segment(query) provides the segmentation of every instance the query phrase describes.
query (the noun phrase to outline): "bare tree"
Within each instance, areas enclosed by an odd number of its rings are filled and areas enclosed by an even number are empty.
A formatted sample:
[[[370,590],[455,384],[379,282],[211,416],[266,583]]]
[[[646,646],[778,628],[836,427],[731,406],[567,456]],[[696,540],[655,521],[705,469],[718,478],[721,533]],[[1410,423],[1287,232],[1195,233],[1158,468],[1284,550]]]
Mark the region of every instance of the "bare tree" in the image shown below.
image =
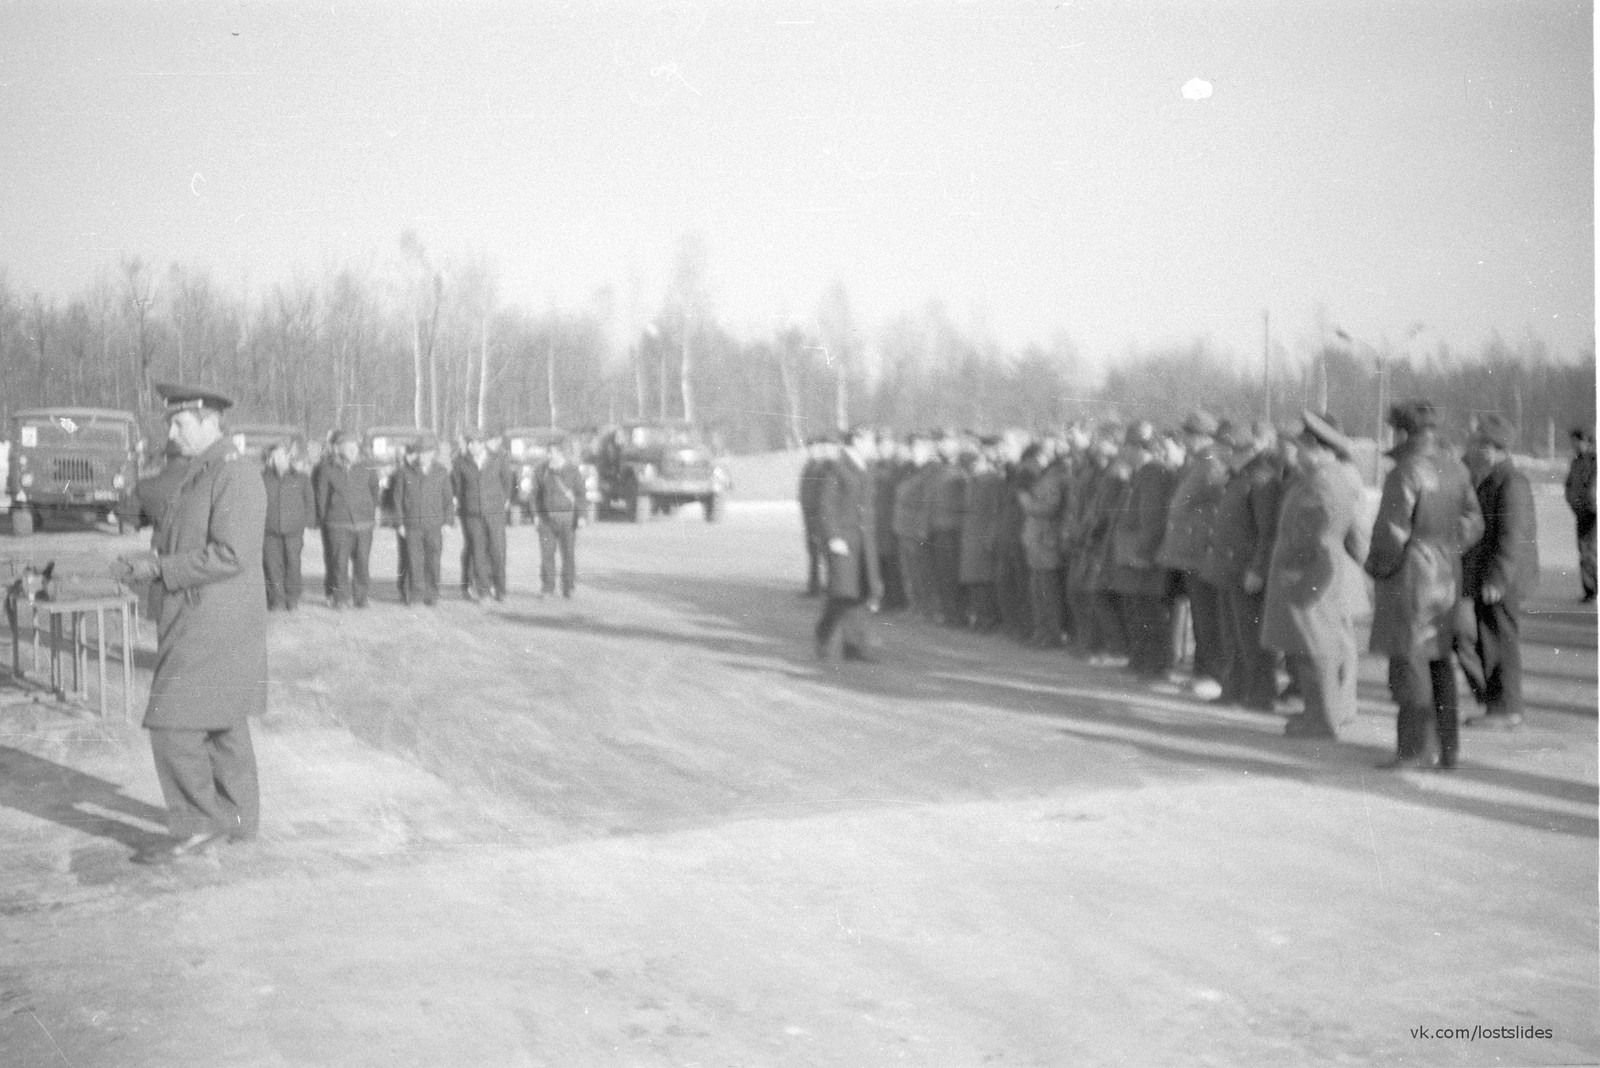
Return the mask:
[[[680,238],[677,247],[671,300],[680,331],[679,387],[684,419],[692,422],[696,418],[692,382],[693,378],[692,335],[709,312],[706,290],[706,277],[708,254],[704,240],[698,234],[690,233]]]

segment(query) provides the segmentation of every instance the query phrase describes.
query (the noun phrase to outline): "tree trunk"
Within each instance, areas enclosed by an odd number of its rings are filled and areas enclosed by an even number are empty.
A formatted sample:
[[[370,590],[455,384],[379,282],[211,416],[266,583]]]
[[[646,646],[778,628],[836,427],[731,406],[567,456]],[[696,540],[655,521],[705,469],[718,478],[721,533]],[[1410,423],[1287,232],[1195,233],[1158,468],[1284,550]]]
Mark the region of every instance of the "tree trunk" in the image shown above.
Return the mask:
[[[547,340],[547,369],[546,382],[549,418],[549,426],[554,430],[557,426],[558,416],[555,385],[554,356],[554,342],[553,337]]]
[[[413,417],[413,425],[422,426],[424,383],[420,336],[420,321],[418,316],[413,314],[414,390]]]
[[[780,344],[776,349],[781,385],[784,392],[787,416],[786,440],[789,448],[799,448],[803,442],[799,403],[790,372],[788,355],[789,347],[785,344]]]
[[[680,388],[684,421],[694,422],[694,412],[691,387],[691,350],[689,334],[689,322],[686,316],[684,323],[680,369]]]

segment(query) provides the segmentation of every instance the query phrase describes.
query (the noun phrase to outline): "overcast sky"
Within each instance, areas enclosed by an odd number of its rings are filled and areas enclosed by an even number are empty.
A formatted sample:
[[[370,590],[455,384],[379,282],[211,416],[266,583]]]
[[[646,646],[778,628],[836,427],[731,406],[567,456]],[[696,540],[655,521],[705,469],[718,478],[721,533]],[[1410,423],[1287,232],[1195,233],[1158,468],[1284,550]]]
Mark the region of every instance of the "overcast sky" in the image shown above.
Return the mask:
[[[1593,32],[1588,4],[1571,2],[1341,2],[1125,4],[1075,2],[640,4],[70,3],[0,2],[0,264],[14,285],[65,296],[126,254],[211,268],[224,285],[256,287],[344,262],[390,264],[408,227],[440,254],[484,254],[498,264],[504,298],[533,306],[581,303],[597,287],[641,278],[648,307],[658,304],[680,233],[704,235],[717,311],[741,333],[765,332],[784,315],[810,319],[829,281],[842,279],[869,336],[888,317],[940,297],[955,317],[1012,346],[1066,331],[1090,357],[1200,335],[1243,354],[1259,352],[1263,307],[1285,341],[1310,338],[1318,309],[1361,339],[1401,343],[1409,330],[1474,349],[1490,331],[1534,332],[1571,357],[1594,336]]]

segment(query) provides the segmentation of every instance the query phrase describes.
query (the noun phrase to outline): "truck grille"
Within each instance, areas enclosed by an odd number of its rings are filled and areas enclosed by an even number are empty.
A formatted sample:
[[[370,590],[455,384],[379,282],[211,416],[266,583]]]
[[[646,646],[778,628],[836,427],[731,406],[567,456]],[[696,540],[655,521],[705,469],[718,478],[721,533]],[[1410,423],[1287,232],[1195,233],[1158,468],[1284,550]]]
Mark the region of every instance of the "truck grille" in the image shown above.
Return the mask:
[[[52,475],[53,480],[59,483],[73,482],[90,483],[94,482],[94,466],[91,460],[84,458],[69,458],[57,458],[53,460]]]

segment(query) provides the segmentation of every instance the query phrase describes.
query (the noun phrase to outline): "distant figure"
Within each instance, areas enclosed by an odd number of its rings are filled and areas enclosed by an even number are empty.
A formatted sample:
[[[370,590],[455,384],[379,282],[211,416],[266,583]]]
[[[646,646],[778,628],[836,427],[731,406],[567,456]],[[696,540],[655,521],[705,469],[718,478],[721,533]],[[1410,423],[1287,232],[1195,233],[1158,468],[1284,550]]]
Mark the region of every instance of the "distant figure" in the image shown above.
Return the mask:
[[[1190,411],[1182,424],[1187,456],[1168,508],[1167,529],[1156,562],[1181,574],[1181,590],[1189,602],[1194,641],[1193,669],[1196,695],[1220,696],[1222,676],[1222,604],[1219,591],[1201,576],[1217,511],[1230,474],[1215,440],[1220,425],[1207,411]]]
[[[1576,519],[1582,603],[1593,603],[1596,598],[1596,456],[1595,435],[1591,429],[1580,427],[1572,430],[1571,434],[1574,450],[1574,456],[1565,481],[1565,498]]]
[[[861,610],[862,606],[881,595],[874,510],[876,495],[871,465],[875,440],[870,430],[858,427],[848,434],[838,459],[831,465],[821,498],[821,525],[828,553],[827,599],[815,629],[815,649],[818,659],[828,658],[835,632],[841,635],[842,655],[845,660],[870,661]]]
[[[408,461],[396,473],[394,504],[400,527],[401,539],[408,556],[401,596],[405,605],[419,601],[426,607],[435,606],[439,593],[443,527],[454,524],[454,502],[449,474],[439,460],[439,446],[434,439],[428,438],[408,446]]]
[[[1479,542],[1484,524],[1476,493],[1464,465],[1437,443],[1437,411],[1431,403],[1418,400],[1395,405],[1388,421],[1404,438],[1389,454],[1395,463],[1386,477],[1365,570],[1377,581],[1370,650],[1389,657],[1388,684],[1398,707],[1395,754],[1382,768],[1455,767],[1460,746],[1454,654],[1462,552]]]
[[[318,497],[318,510],[330,548],[332,578],[329,605],[337,610],[351,603],[359,610],[368,607],[370,553],[381,495],[380,478],[377,468],[361,459],[359,441],[340,430],[333,438],[334,454],[332,460],[324,465]]]
[[[541,596],[553,594],[556,589],[558,562],[561,595],[565,598],[572,598],[576,583],[576,537],[585,501],[585,482],[580,468],[571,462],[564,448],[557,446],[551,449],[547,462],[537,474],[534,492],[534,507],[537,520],[541,554]]]
[[[311,479],[305,474],[293,468],[288,446],[277,442],[268,451],[262,475],[267,497],[267,507],[263,548],[263,566],[268,610],[294,611],[302,593],[301,559],[305,529],[316,525],[316,508]]]
[[[1523,600],[1535,591],[1539,575],[1536,518],[1530,481],[1513,465],[1510,450],[1516,431],[1504,417],[1492,414],[1481,418],[1468,444],[1472,470],[1478,473],[1476,491],[1485,524],[1482,539],[1463,555],[1463,592],[1476,616],[1476,651],[1482,670],[1482,691],[1478,696],[1487,709],[1485,715],[1467,720],[1467,726],[1506,730],[1516,728],[1523,720],[1519,627]]]
[[[799,475],[798,494],[808,561],[807,580],[804,596],[818,596],[822,591],[822,574],[826,550],[820,531],[820,498],[833,448],[832,443],[814,437],[806,443],[806,458]]]
[[[492,596],[496,602],[503,600],[506,590],[506,533],[507,511],[514,489],[514,474],[480,434],[468,434],[465,454],[459,457],[452,471],[452,483],[466,544],[470,573],[467,599],[475,601]]]
[[[266,607],[259,584],[267,495],[257,465],[240,455],[223,433],[219,420],[232,401],[214,392],[162,384],[156,388],[167,404],[168,434],[188,460],[183,476],[157,523],[154,551],[122,557],[126,581],[155,584],[160,590],[158,649],[144,725],[149,732],[155,767],[169,813],[170,843],[134,855],[138,863],[163,864],[201,852],[225,837],[240,841],[256,836],[259,820],[259,784],[247,716],[264,713],[267,699]]]

